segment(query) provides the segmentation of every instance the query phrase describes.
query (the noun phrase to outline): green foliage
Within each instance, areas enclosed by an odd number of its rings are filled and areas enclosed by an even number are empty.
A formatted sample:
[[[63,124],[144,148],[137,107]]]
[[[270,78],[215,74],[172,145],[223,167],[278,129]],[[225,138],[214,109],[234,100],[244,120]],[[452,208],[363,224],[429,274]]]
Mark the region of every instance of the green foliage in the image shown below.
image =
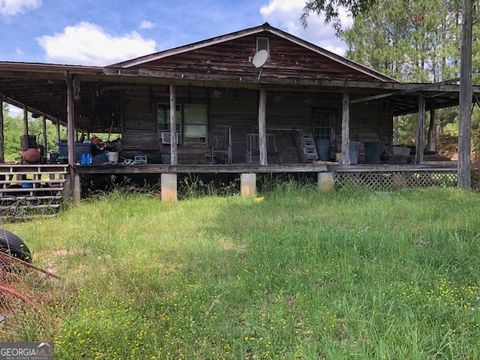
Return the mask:
[[[480,320],[479,302],[480,292],[480,217],[480,194],[452,189],[377,193],[369,191],[344,191],[328,194],[288,184],[261,197],[208,197],[185,200],[177,203],[162,203],[155,197],[115,193],[100,200],[85,202],[62,213],[58,218],[5,226],[24,239],[32,251],[35,265],[55,270],[63,278],[47,291],[52,298],[42,310],[42,321],[17,329],[24,340],[55,339],[56,356],[63,359],[182,359],[280,359],[380,359],[479,358]],[[4,325],[0,330],[0,338],[8,340],[2,331],[13,330]]]
[[[23,117],[19,116],[13,117],[9,114],[8,105],[4,105],[4,126],[5,148],[5,160],[10,161],[14,160],[17,161],[21,159],[21,155],[20,138],[23,134]],[[29,117],[29,134],[37,136],[37,143],[42,145],[43,137],[43,118],[34,119]],[[47,119],[47,143],[49,152],[55,151],[56,147],[56,126]],[[66,130],[63,126],[61,129],[61,136],[63,140],[66,136]]]
[[[347,57],[401,81],[416,82],[436,82],[459,78],[461,27],[461,0],[358,0],[354,1],[344,0],[307,0],[305,9],[304,22],[310,12],[325,15],[327,20],[337,28],[338,34],[348,45]],[[416,116],[396,118],[395,125],[395,137],[398,143],[411,144],[415,136]],[[480,83],[480,41],[475,41],[480,33],[479,11],[474,14],[473,68],[474,82]],[[437,116],[443,129],[451,133],[453,128],[458,127],[458,109],[438,110]],[[354,19],[354,25],[348,29],[341,29],[335,22],[338,18],[339,6],[343,6]],[[480,123],[480,114],[478,110],[473,113],[472,122],[475,129]],[[478,10],[480,1],[474,0]],[[476,137],[475,143],[480,142]]]

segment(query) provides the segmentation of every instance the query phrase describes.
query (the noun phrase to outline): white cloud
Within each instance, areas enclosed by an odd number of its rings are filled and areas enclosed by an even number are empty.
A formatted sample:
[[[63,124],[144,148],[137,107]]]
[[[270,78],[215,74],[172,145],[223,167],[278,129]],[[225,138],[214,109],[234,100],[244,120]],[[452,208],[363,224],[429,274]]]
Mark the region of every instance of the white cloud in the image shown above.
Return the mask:
[[[346,50],[346,45],[343,41],[336,37],[335,32],[331,25],[324,23],[324,18],[312,13],[308,19],[308,27],[304,28],[301,23],[300,19],[305,2],[297,0],[269,0],[269,3],[264,5],[260,8],[260,13],[265,20],[269,22],[272,26],[278,27],[290,33],[315,44],[343,56]],[[340,11],[340,19],[343,27],[351,26],[353,22],[347,15],[345,11]]]
[[[27,12],[27,11],[35,9],[41,6],[43,0],[0,0],[0,15],[5,17],[12,16]]]
[[[18,55],[23,55],[24,53],[22,49],[18,47],[15,49],[15,53]]]
[[[151,21],[147,20],[142,20],[141,24],[140,25],[140,29],[151,29],[157,26],[157,24]]]
[[[46,61],[64,63],[88,65],[107,65],[151,53],[156,52],[156,44],[155,40],[143,38],[141,35],[134,31],[118,36],[113,35],[106,32],[98,25],[87,22],[81,22],[73,26],[69,26],[65,27],[62,33],[57,33],[53,35],[46,35],[36,39],[45,52]]]

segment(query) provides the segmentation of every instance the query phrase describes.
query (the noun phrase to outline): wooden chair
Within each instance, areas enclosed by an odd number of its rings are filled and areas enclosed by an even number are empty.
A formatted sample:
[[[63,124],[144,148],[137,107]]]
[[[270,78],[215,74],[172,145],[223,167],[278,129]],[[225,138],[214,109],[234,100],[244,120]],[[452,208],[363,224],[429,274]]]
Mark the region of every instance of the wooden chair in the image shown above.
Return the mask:
[[[247,136],[247,163],[252,164],[259,163],[259,134],[249,133]],[[278,149],[276,143],[275,134],[266,134],[267,154],[278,154]]]

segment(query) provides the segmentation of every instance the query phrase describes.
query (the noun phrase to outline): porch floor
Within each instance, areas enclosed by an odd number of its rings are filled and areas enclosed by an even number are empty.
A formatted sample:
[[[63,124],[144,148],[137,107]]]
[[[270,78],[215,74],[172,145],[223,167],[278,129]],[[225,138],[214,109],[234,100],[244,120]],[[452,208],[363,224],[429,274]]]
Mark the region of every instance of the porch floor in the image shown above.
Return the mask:
[[[79,174],[147,174],[176,173],[180,174],[184,173],[215,174],[228,173],[232,174],[247,173],[301,173],[324,172],[386,172],[409,171],[451,171],[456,169],[456,162],[427,162],[420,165],[391,165],[385,164],[371,165],[367,164],[351,165],[343,165],[336,163],[287,164],[275,164],[262,166],[249,164],[182,164],[174,166],[165,164],[157,164],[135,165],[112,164],[88,166],[77,166],[75,171]]]

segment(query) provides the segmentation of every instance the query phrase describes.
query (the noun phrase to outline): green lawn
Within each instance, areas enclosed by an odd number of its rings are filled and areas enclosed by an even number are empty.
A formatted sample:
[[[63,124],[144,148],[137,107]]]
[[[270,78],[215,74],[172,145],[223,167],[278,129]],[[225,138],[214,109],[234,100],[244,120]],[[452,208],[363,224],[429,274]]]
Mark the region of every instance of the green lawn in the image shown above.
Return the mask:
[[[9,229],[21,236],[31,248],[37,265],[53,269],[63,277],[62,282],[46,287],[53,297],[40,319],[18,330],[25,339],[45,341],[54,336],[58,358],[145,359],[189,358],[196,359],[246,358],[327,359],[361,358],[394,359],[447,358],[480,359],[480,195],[451,189],[381,193],[366,191],[342,191],[325,195],[312,188],[287,185],[264,195],[263,199],[232,197],[206,197],[164,204],[152,196],[116,194],[66,210],[56,219],[8,225]]]

